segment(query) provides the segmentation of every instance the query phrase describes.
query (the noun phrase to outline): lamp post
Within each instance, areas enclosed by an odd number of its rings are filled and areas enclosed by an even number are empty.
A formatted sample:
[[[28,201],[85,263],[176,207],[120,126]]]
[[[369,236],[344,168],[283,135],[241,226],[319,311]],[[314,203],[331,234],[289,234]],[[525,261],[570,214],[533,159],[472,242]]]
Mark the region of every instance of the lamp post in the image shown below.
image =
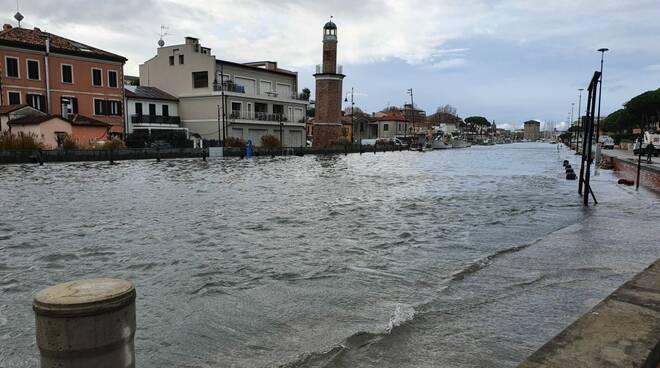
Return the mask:
[[[578,129],[576,139],[576,152],[580,151],[579,150],[580,131],[581,125],[581,94],[584,89],[582,88],[578,88],[579,93],[579,97],[578,118],[577,123]]]
[[[411,88],[407,90],[407,93],[410,94],[411,102],[411,115],[412,127],[413,139],[414,141],[415,125],[415,117],[414,108],[413,89]]]
[[[354,116],[354,88],[352,87],[350,92],[351,98],[350,103],[351,101],[351,122],[352,136],[351,138],[353,141],[355,133]],[[344,102],[348,102],[348,92],[345,97],[345,98]],[[359,133],[358,135],[358,139],[361,143],[361,138]]]
[[[574,107],[575,103],[571,103],[571,109],[570,118],[569,129],[572,128],[573,124],[573,119]],[[569,143],[569,150],[570,148],[570,141]]]
[[[600,121],[601,119],[601,103],[602,91],[602,87],[603,75],[602,77],[603,69],[604,53],[610,50],[607,48],[601,48],[596,51],[601,52],[600,72],[601,72],[599,83],[600,83],[599,90],[598,113],[598,118],[596,128],[596,143],[598,146],[599,142]]]

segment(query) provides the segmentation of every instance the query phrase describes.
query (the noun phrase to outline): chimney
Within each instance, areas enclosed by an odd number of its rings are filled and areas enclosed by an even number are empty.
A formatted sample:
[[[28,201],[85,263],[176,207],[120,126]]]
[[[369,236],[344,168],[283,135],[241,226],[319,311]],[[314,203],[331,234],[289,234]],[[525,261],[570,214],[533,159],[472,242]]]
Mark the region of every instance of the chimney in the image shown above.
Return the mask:
[[[13,27],[9,24],[4,24],[3,27],[3,31],[7,31],[12,29]]]
[[[270,70],[277,70],[277,62],[274,62],[268,61],[266,62],[265,63],[265,69]]]
[[[36,27],[34,27],[34,32],[38,33],[42,33],[41,32],[40,28]]]

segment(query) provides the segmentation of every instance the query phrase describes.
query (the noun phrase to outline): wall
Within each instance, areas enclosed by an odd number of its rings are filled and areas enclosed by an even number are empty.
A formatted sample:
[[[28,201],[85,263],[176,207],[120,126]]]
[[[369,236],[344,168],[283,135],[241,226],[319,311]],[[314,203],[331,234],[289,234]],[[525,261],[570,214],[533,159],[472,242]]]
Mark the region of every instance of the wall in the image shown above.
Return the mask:
[[[646,162],[646,156],[642,156],[642,167],[640,173],[640,185],[660,193],[660,169],[656,168],[651,168],[643,164]],[[609,159],[613,165],[617,176],[631,181],[636,182],[637,170],[637,163],[607,156],[604,156],[605,159]],[[653,158],[654,162],[658,162],[659,158]]]
[[[193,44],[184,44],[159,48],[158,47],[156,56],[149,60],[139,66],[140,74],[140,85],[156,87],[176,97],[191,96],[201,96],[210,95],[213,90],[213,84],[215,73],[215,56],[201,53],[201,44],[199,48],[200,52],[195,52],[195,48]],[[207,71],[209,80],[208,87],[204,88],[193,88],[192,72]],[[169,56],[174,55],[174,65],[169,65]],[[182,66],[179,62],[179,55],[184,55],[184,62]]]
[[[123,115],[112,116],[104,115],[94,115],[94,99],[114,100],[123,105],[123,65],[118,62],[106,61],[52,53],[49,58],[49,74],[51,94],[51,115],[62,115],[60,101],[61,97],[76,97],[78,101],[78,113],[113,125],[112,132],[123,133]],[[43,95],[47,99],[45,72],[45,58],[42,52],[0,47],[0,61],[3,67],[3,83],[2,90],[3,104],[8,105],[8,91],[16,91],[21,93],[21,103],[27,103],[27,93]],[[7,78],[5,68],[5,55],[19,58],[20,79]],[[35,81],[27,79],[27,59],[37,60],[39,64],[39,75],[40,79]],[[62,83],[61,64],[67,64],[72,66],[73,76],[73,83]],[[102,69],[102,87],[92,86],[92,68]],[[108,87],[108,74],[110,70],[117,72],[117,87]]]
[[[108,138],[107,133],[108,129],[104,127],[92,126],[88,126],[72,125],[72,136],[73,138],[81,148],[90,147],[95,143],[100,140],[107,140]]]
[[[24,125],[15,125],[11,126],[11,132],[15,134],[22,132],[28,134],[36,134],[39,138],[45,149],[52,149],[57,148],[56,132],[62,132],[72,135],[72,128],[70,123],[58,118],[54,118],[40,124]]]

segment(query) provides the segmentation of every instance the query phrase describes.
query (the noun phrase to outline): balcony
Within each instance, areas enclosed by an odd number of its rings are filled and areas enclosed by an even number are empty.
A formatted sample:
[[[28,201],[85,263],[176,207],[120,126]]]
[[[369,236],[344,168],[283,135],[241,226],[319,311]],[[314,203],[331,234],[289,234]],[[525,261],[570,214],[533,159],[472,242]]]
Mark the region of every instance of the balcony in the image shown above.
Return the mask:
[[[176,116],[147,115],[131,115],[131,123],[135,125],[180,125],[180,117]]]
[[[228,118],[231,120],[246,120],[276,122],[287,122],[291,119],[285,114],[272,113],[258,112],[252,112],[244,111],[234,110],[228,113]]]
[[[214,83],[213,86],[213,90],[216,92],[222,92],[220,91],[228,92],[241,93],[245,94],[246,93],[245,88],[244,86],[236,84],[230,81],[227,81],[222,84],[218,83]]]

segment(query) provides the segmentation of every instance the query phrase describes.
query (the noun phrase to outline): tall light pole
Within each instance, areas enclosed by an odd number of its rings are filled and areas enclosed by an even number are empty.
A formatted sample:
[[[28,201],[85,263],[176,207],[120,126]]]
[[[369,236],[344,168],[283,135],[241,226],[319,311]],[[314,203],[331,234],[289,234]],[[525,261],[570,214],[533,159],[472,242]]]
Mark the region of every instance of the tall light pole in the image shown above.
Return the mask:
[[[407,90],[408,94],[410,94],[411,102],[411,114],[412,126],[413,136],[415,133],[415,117],[414,104],[413,89],[411,88]]]
[[[579,93],[579,97],[578,118],[577,123],[578,129],[576,139],[576,152],[580,151],[579,150],[579,146],[581,122],[581,94],[584,89],[582,88],[578,88]]]
[[[354,88],[352,87],[350,92],[351,98],[350,103],[351,101],[351,116],[352,140],[354,140],[355,131],[354,118]],[[348,94],[346,94],[344,102],[349,102],[347,98]],[[361,143],[361,138],[358,134],[358,138]]]
[[[604,53],[610,50],[607,48],[601,48],[596,51],[601,52],[600,72],[601,72],[599,83],[600,83],[599,90],[598,113],[598,118],[596,128],[596,143],[598,146],[599,142],[600,121],[601,119],[601,103],[602,91],[602,87],[603,75],[602,77],[603,69]]]
[[[575,103],[571,103],[571,110],[569,124],[569,129],[571,129],[573,125],[573,121],[574,107]],[[573,139],[569,139],[569,150],[570,148],[570,141]]]

